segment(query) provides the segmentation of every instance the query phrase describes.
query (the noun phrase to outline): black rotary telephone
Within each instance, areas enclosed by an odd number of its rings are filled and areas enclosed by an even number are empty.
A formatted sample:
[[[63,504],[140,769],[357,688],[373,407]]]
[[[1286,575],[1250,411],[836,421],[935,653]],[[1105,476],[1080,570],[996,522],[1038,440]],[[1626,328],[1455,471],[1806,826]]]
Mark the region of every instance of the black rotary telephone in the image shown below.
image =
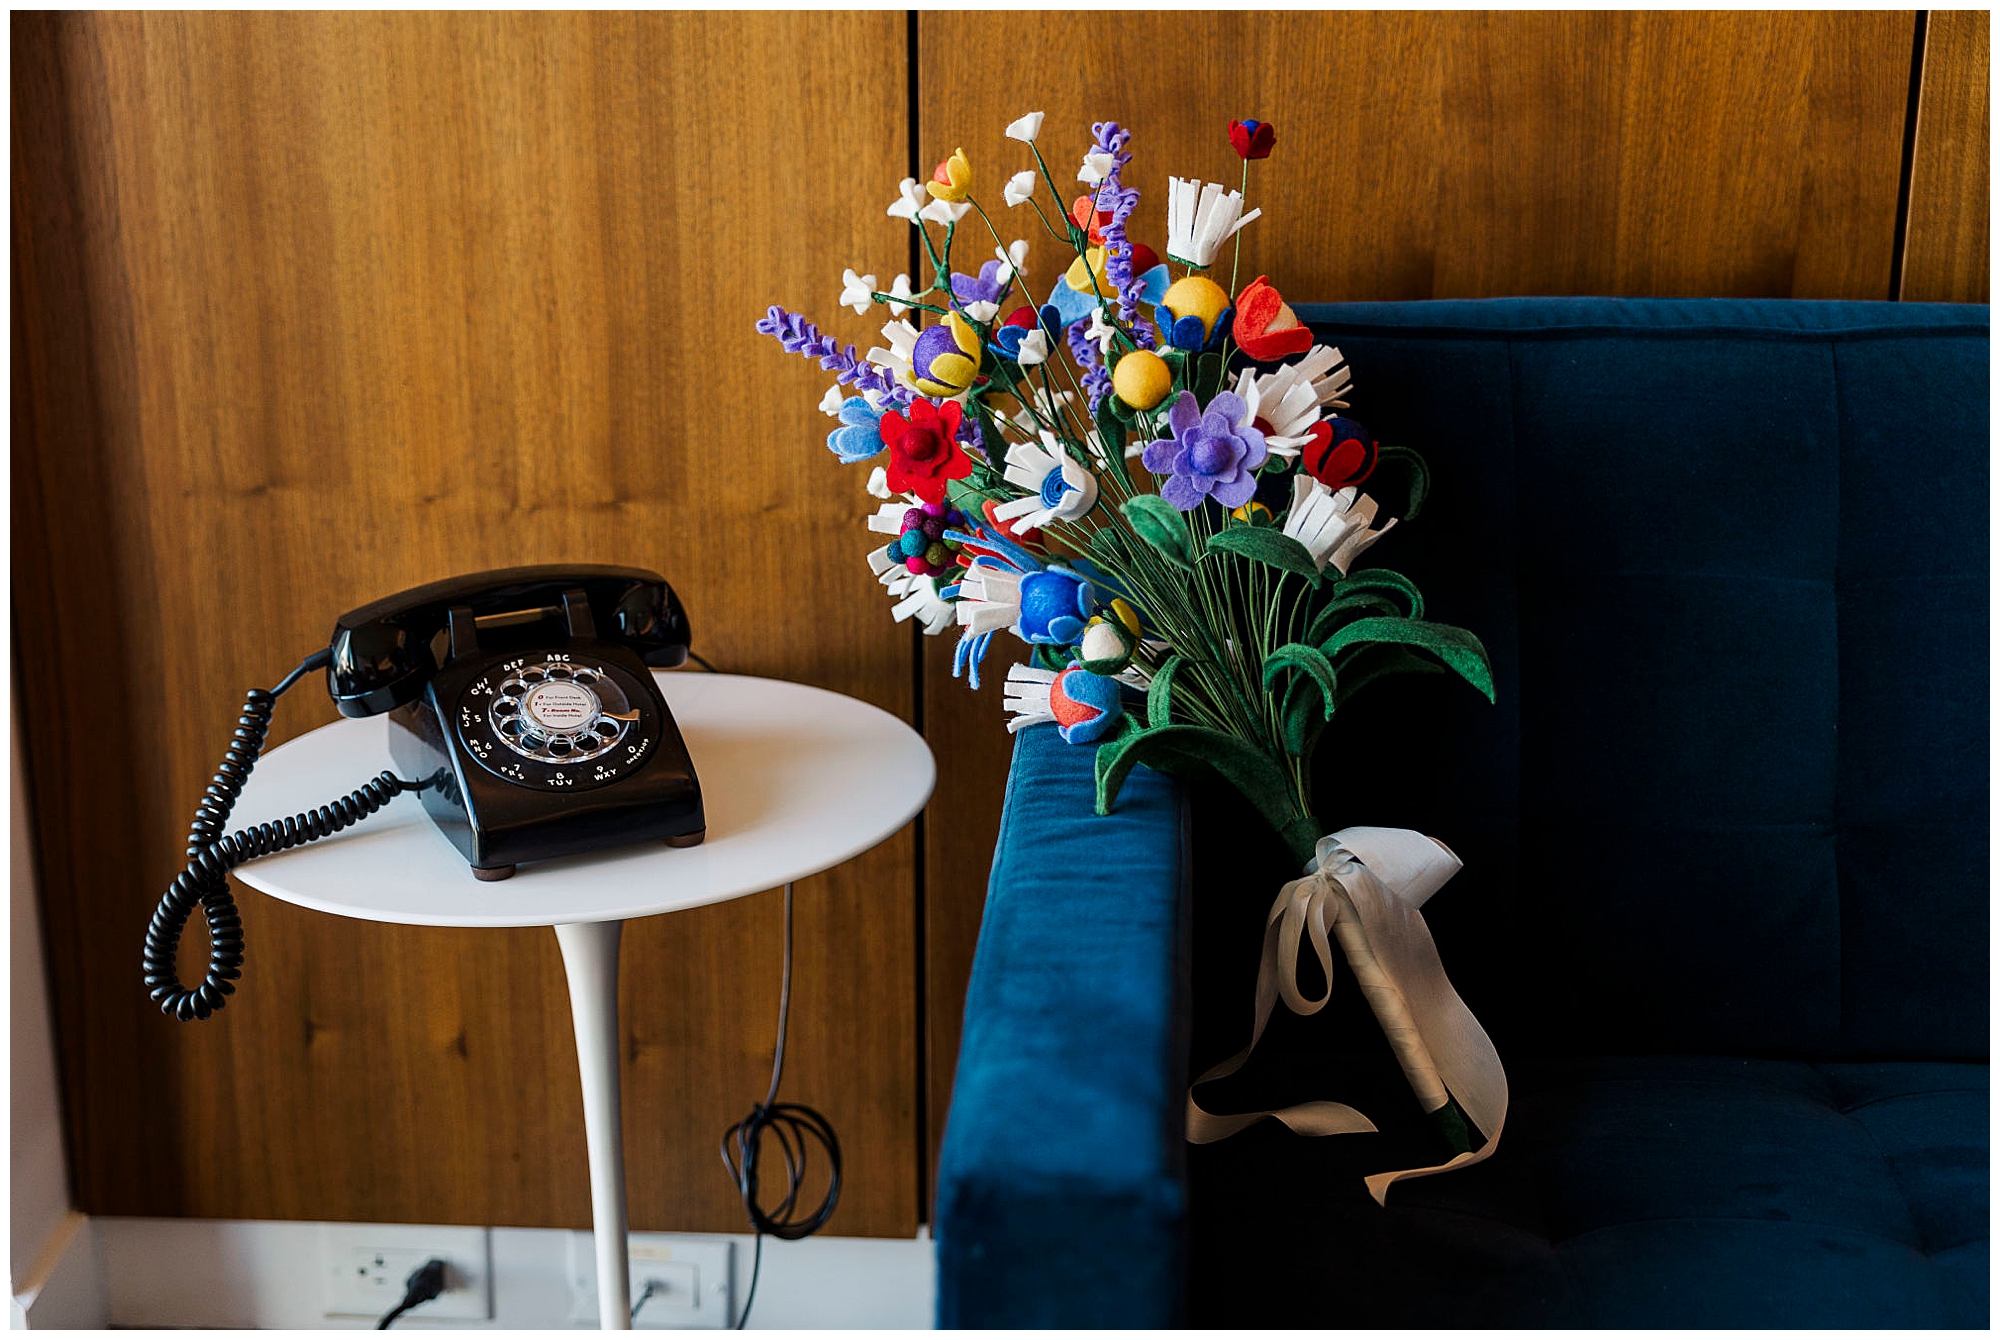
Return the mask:
[[[244,939],[226,873],[242,862],[336,833],[379,809],[402,791],[419,791],[430,817],[484,881],[508,878],[519,863],[650,840],[690,847],[706,832],[700,788],[678,728],[647,668],[680,666],[689,654],[689,625],[678,599],[660,575],[637,568],[537,566],[498,570],[433,583],[353,610],[337,619],[329,648],[311,656],[273,689],[250,691],[228,754],[208,788],[190,830],[186,866],[161,901],[147,932],[143,970],[151,999],[180,1019],[204,1019],[223,1005],[241,974]],[[277,698],[307,673],[323,668],[337,710],[349,718],[391,713],[390,756],[408,777],[385,771],[349,795],[313,811],[224,835],[223,828],[263,745]],[[179,938],[197,903],[204,909],[210,940],[208,971],[200,987],[182,987],[174,964]]]

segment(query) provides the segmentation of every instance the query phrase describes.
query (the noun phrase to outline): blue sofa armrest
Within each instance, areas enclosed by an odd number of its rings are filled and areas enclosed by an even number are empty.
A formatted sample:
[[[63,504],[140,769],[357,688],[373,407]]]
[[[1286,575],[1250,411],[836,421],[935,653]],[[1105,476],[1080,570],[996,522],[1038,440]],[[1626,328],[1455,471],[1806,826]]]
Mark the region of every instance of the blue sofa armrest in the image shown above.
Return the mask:
[[[968,996],[962,1045],[940,1159],[934,1230],[938,1265],[938,1320],[940,1327],[1158,1327],[1176,1324],[1181,1312],[1186,1193],[1181,1132],[1185,1066],[1184,830],[1178,784],[1148,769],[1134,769],[1112,816],[1093,815],[1095,750],[1064,743],[1051,725],[1019,733]]]

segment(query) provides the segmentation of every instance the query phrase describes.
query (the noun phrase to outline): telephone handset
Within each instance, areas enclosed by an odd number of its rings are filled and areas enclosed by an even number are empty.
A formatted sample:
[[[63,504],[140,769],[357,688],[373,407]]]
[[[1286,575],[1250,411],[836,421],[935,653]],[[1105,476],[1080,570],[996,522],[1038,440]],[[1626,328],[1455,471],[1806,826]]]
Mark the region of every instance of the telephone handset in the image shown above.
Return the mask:
[[[681,665],[690,651],[688,620],[674,592],[660,575],[637,568],[540,566],[491,571],[434,583],[358,608],[337,619],[330,647],[309,657],[274,689],[250,691],[229,751],[206,793],[189,833],[188,864],[162,899],[147,932],[144,965],[148,992],[161,1009],[186,1021],[220,1009],[241,975],[242,933],[226,873],[241,862],[339,832],[406,791],[419,791],[428,814],[482,880],[506,879],[519,863],[655,839],[683,847],[700,843],[706,831],[700,789],[678,728],[648,669]],[[225,835],[222,829],[265,740],[276,699],[307,673],[323,668],[337,710],[351,718],[390,713],[390,757],[408,776],[387,772],[321,809]],[[182,987],[174,966],[179,937],[197,904],[203,908],[211,938],[208,971],[199,988]]]

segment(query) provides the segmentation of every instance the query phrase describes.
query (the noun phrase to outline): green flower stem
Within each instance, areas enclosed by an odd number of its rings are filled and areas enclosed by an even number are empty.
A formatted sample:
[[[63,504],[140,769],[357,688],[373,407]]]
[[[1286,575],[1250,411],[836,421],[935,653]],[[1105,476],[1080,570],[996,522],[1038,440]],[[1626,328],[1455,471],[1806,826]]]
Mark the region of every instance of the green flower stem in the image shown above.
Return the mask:
[[[1229,293],[1232,303],[1236,297],[1242,238],[1240,227],[1236,232],[1234,240],[1234,257],[1232,263],[1232,275]],[[1246,157],[1243,161],[1240,191],[1243,206],[1247,206],[1248,200],[1247,192],[1248,166],[1250,160]]]
[[[943,316],[948,314],[947,309],[937,307],[908,298],[899,298],[889,294],[878,292],[871,292],[871,298],[874,303],[893,306],[898,306],[920,310]],[[896,315],[892,310],[891,316]]]
[[[1052,200],[1060,206],[1063,197],[1062,189],[1056,182],[1043,157],[1037,144],[1030,140],[1030,146],[1042,175],[1049,187]],[[1084,255],[1084,246],[1079,246],[1077,242],[1078,231],[1071,220],[1067,239],[1078,256]],[[1084,242],[1087,246],[1087,235]]]
[[[1032,206],[1052,238],[1064,245],[1073,245],[1071,238],[1066,235],[1058,234],[1049,221],[1036,199],[1031,195],[1028,199],[1028,203]]]

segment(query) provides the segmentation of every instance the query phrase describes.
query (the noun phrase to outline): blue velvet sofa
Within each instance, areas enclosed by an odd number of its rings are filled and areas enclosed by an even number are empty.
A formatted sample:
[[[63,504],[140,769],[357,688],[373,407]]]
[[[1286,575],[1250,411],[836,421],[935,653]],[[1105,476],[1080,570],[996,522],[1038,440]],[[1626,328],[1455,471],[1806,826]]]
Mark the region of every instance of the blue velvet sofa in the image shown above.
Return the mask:
[[[1226,789],[1138,770],[1113,816],[1091,815],[1091,757],[1038,726],[1017,738],[937,1186],[938,1320],[944,1326],[1986,1326],[1988,1319],[1988,336],[1986,307],[1850,303],[1553,299],[1324,306],[1301,312],[1356,368],[1356,417],[1430,458],[1436,485],[1423,515],[1367,555],[1417,580],[1435,618],[1475,629],[1493,654],[1497,707],[1445,677],[1383,681],[1345,707],[1321,749],[1318,792],[1328,824],[1414,826],[1452,845],[1466,867],[1425,909],[1449,972],[1508,1062],[1513,1102],[1499,1152],[1483,1166],[1397,1185],[1380,1208],[1361,1189],[1364,1173],[1431,1161],[1430,1136],[1358,998],[1306,1020],[1280,1011],[1248,1068],[1202,1092],[1214,1112],[1337,1097],[1376,1117],[1381,1133],[1309,1140],[1266,1120],[1224,1143],[1191,1148],[1181,1138],[1186,1078],[1245,1044],[1263,915],[1288,869],[1274,836]]]

